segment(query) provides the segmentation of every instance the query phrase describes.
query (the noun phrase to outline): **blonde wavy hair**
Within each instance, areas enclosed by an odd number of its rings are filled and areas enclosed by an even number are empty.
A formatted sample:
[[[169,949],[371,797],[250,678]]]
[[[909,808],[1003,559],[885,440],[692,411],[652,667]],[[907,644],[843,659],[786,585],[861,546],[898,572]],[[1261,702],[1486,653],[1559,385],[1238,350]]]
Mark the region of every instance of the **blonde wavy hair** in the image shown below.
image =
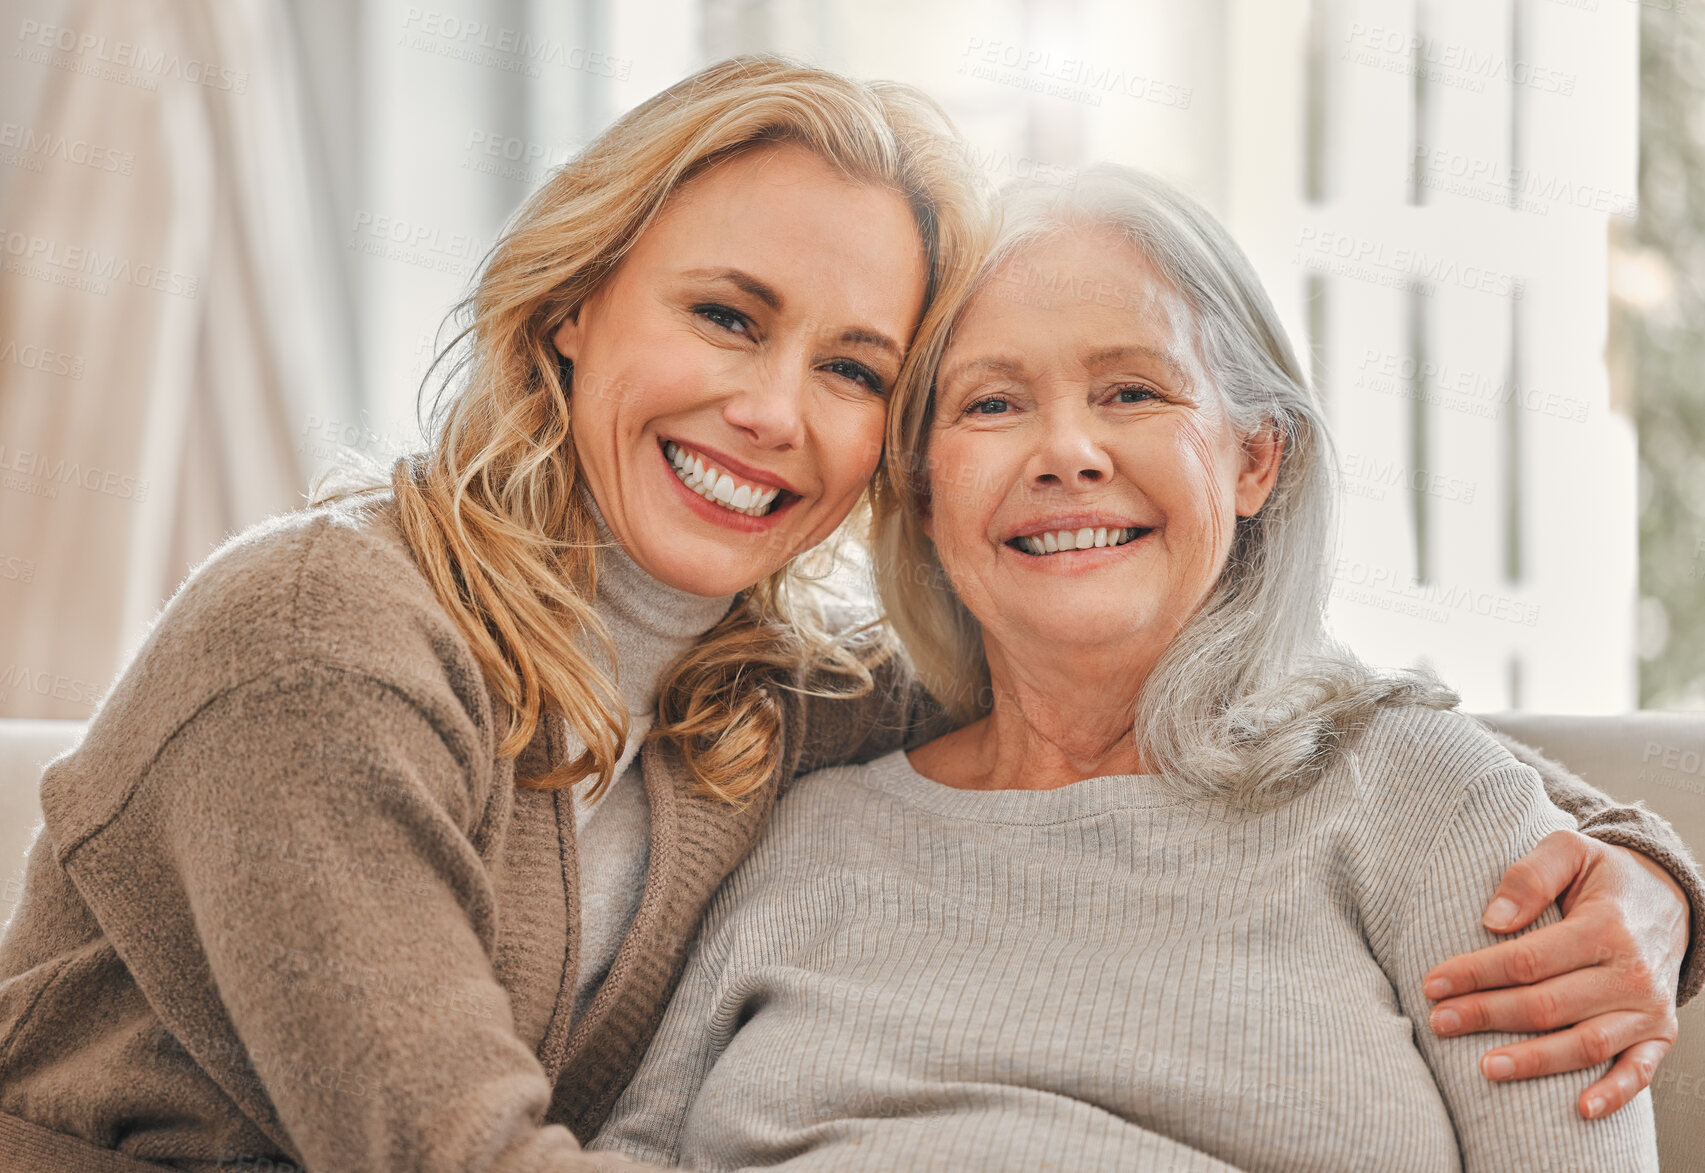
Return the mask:
[[[1277,481],[1259,513],[1239,520],[1228,560],[1208,597],[1169,645],[1138,696],[1134,730],[1148,766],[1180,792],[1261,810],[1306,790],[1380,707],[1411,704],[1448,709],[1457,696],[1425,672],[1374,673],[1329,636],[1324,623],[1335,500],[1333,447],[1323,412],[1253,267],[1224,227],[1196,203],[1156,176],[1104,163],[1085,170],[1069,192],[1027,182],[1004,191],[1000,230],[973,290],[1022,250],[1053,236],[1083,229],[1113,232],[1150,260],[1190,304],[1197,343],[1230,419],[1241,437],[1275,428],[1284,440]],[[989,712],[993,696],[980,625],[958,596],[922,524],[929,507],[928,442],[934,415],[935,371],[951,339],[952,315],[942,315],[915,337],[909,366],[891,398],[887,442],[889,483],[874,496],[873,557],[879,596],[924,685],[963,723]],[[1069,299],[1079,294],[1069,283],[1050,289],[1050,275],[1020,266],[1016,280],[1045,283],[1035,294]]]
[[[627,736],[627,712],[612,679],[585,645],[590,641],[615,662],[608,633],[594,610],[597,536],[572,445],[572,373],[553,346],[552,334],[616,268],[674,191],[715,163],[767,144],[801,144],[856,182],[877,185],[903,196],[913,213],[929,261],[923,325],[963,295],[986,237],[987,199],[947,116],[919,90],[890,83],[864,83],[774,57],[740,57],[712,65],[665,90],[625,115],[555,173],[519,210],[485,260],[472,294],[452,313],[461,330],[432,364],[447,371],[433,413],[430,450],[395,462],[390,477],[404,532],[437,597],[458,625],[508,714],[499,754],[519,756],[547,713],[564,716],[587,748],[575,760],[520,784],[553,789],[595,776],[594,795],[607,787]],[[675,743],[702,792],[734,802],[756,790],[779,763],[783,716],[781,693],[810,678],[815,687],[855,695],[871,686],[866,660],[827,632],[804,566],[796,559],[741,594],[730,613],[666,673],[652,735]]]

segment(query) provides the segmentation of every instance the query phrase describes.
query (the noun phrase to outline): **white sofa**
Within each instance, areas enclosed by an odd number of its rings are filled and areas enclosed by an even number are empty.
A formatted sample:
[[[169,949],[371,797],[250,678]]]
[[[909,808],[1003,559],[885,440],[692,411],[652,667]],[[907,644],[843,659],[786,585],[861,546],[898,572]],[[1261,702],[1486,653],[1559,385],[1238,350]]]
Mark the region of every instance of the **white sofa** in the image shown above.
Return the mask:
[[[40,822],[39,783],[42,766],[75,744],[85,726],[79,721],[0,719],[0,921],[7,919],[21,889],[24,857]]]
[[[1610,717],[1581,717],[1516,713],[1487,715],[1488,723],[1543,750],[1621,801],[1640,801],[1669,820],[1697,855],[1705,855],[1705,714],[1642,712]],[[39,819],[38,791],[41,766],[74,744],[83,727],[77,722],[0,720],[0,868],[5,884],[0,919],[6,918],[20,891],[23,857]],[[1681,1038],[1659,1072],[1653,1088],[1663,1168],[1695,1168],[1705,1145],[1705,996],[1683,1010]]]

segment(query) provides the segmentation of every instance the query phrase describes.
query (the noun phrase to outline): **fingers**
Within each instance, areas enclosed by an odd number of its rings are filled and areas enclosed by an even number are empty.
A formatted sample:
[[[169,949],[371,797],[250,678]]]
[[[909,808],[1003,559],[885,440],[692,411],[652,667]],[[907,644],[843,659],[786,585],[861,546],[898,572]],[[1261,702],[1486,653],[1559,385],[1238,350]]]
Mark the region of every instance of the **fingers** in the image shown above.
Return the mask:
[[[1424,977],[1421,992],[1430,999],[1435,1000],[1503,987],[1526,986],[1576,970],[1605,963],[1608,959],[1602,937],[1593,927],[1564,921],[1511,940],[1446,959]]]
[[[1519,1080],[1591,1068],[1638,1047],[1635,1064],[1647,1059],[1653,1067],[1674,1039],[1673,1029],[1665,1035],[1663,1025],[1645,1014],[1624,1011],[1594,1017],[1570,1029],[1525,1040],[1487,1052],[1480,1061],[1481,1073],[1493,1081]],[[1649,1043],[1662,1045],[1653,1055]],[[1637,1073],[1633,1064],[1625,1074]]]
[[[1640,1014],[1606,1015],[1571,1030],[1526,1041],[1489,1052],[1481,1060],[1482,1075],[1499,1082],[1532,1078],[1593,1067],[1616,1055],[1617,1040],[1634,1040],[1624,1048],[1609,1072],[1582,1092],[1577,1105],[1579,1113],[1587,1119],[1602,1118],[1622,1108],[1651,1083],[1655,1070],[1673,1044],[1673,1036],[1651,1038]]]
[[[1426,1019],[1436,1035],[1450,1037],[1490,1030],[1519,1031],[1557,1030],[1596,1018],[1626,1012],[1643,1016],[1655,1027],[1674,1017],[1666,1003],[1627,983],[1616,972],[1600,966],[1578,970],[1529,986],[1517,986],[1503,990],[1487,990],[1440,1002]],[[1639,1039],[1623,1039],[1620,1046],[1606,1055],[1606,1059]],[[1652,1031],[1638,1037],[1650,1038]]]
[[[1582,1115],[1590,1119],[1602,1118],[1622,1108],[1651,1083],[1656,1068],[1672,1045],[1669,1041],[1655,1039],[1637,1045],[1624,1052],[1610,1072],[1586,1090],[1579,1099],[1578,1108]]]
[[[1529,924],[1563,893],[1587,867],[1594,842],[1575,831],[1557,831],[1541,840],[1532,851],[1511,865],[1505,872],[1483,916],[1484,927],[1496,932],[1510,932]]]

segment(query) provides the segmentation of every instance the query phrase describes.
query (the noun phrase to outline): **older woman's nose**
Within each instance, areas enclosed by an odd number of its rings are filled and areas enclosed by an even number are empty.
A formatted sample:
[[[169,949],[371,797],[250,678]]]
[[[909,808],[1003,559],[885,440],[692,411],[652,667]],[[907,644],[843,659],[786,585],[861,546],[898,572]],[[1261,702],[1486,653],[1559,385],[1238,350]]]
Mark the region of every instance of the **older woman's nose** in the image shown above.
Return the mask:
[[[1029,479],[1035,486],[1084,487],[1105,483],[1114,474],[1112,461],[1091,420],[1069,417],[1043,421],[1038,447],[1030,462]]]

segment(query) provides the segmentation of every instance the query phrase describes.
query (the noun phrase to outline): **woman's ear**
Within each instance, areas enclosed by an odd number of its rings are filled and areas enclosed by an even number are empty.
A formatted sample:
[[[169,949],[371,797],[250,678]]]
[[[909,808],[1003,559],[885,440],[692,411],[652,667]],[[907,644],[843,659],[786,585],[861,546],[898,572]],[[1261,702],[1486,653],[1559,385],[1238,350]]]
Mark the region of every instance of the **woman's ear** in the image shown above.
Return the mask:
[[[1284,449],[1284,437],[1277,424],[1269,420],[1263,427],[1243,441],[1243,465],[1238,477],[1236,489],[1235,511],[1238,517],[1250,517],[1258,513],[1269,496],[1275,483]]]
[[[579,307],[576,307],[552,335],[553,344],[562,357],[572,363],[575,359],[579,341]]]

